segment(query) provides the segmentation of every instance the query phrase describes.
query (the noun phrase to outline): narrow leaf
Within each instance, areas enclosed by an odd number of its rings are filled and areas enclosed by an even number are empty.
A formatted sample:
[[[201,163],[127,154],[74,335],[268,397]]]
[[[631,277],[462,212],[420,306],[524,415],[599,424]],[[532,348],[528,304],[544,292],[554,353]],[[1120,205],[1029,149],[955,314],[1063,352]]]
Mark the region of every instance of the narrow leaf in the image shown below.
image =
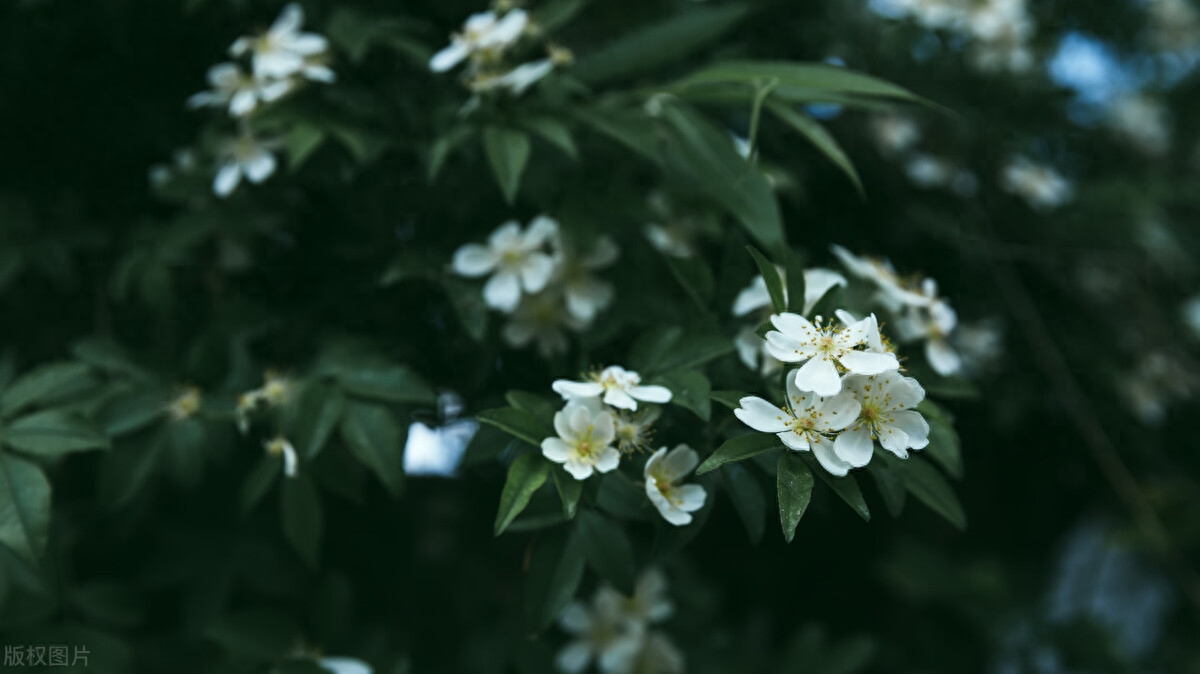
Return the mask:
[[[766,285],[775,313],[782,313],[787,311],[787,299],[782,281],[776,266],[772,263],[755,248],[748,245],[747,249],[753,258]]]
[[[30,563],[36,565],[44,550],[47,541],[50,519],[51,487],[40,467],[30,461],[11,454],[0,452],[0,542]]]
[[[740,461],[768,452],[784,448],[778,437],[771,434],[752,432],[732,438],[724,443],[696,469],[696,474],[700,475],[716,469],[728,463]]]
[[[292,546],[310,568],[317,568],[323,528],[323,517],[319,495],[315,485],[309,477],[301,475],[294,478],[285,479],[281,491],[281,517],[284,534]]]
[[[549,437],[557,437],[553,428],[543,423],[530,413],[513,407],[481,411],[475,416],[480,422],[494,426],[539,448],[543,440]]]
[[[509,468],[506,482],[503,489],[494,525],[494,535],[499,536],[528,505],[533,494],[545,483],[552,465],[539,454],[529,453],[518,457]]]
[[[870,521],[870,512],[854,475],[848,475],[840,478],[831,476],[821,468],[811,456],[805,455],[804,459],[809,465],[810,469],[822,482],[828,486],[848,505],[861,517],[866,521]]]
[[[789,543],[793,540],[796,528],[810,502],[815,479],[806,463],[793,452],[784,452],[780,457],[777,468],[777,493],[781,525],[784,537]]]
[[[347,446],[359,461],[373,472],[393,496],[397,496],[403,488],[404,481],[403,462],[403,433],[389,409],[381,405],[350,400],[346,405],[340,428],[342,437]]]
[[[723,467],[722,473],[732,501],[745,526],[751,542],[756,545],[761,540],[765,530],[766,500],[761,486],[751,473],[743,466],[736,464],[731,464]]]
[[[799,133],[848,177],[861,197],[865,195],[861,180],[852,162],[833,136],[819,123],[807,115],[794,109],[787,104],[779,101],[769,101],[766,106],[775,116]]]
[[[529,136],[523,132],[503,127],[487,127],[483,133],[483,144],[497,181],[506,200],[510,204],[514,202],[520,185],[521,178],[530,157],[531,147]]]
[[[3,441],[13,448],[31,454],[46,457],[57,457],[74,452],[109,448],[109,439],[86,422],[61,410],[47,410],[22,417],[14,421],[3,433]]]

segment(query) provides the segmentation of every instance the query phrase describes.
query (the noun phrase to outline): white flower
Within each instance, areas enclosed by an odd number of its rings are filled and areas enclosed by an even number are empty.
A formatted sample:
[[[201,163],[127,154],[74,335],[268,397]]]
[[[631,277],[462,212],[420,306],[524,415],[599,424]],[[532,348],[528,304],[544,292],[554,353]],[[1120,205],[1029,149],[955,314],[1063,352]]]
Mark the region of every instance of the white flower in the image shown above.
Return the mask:
[[[664,225],[656,223],[649,223],[644,226],[644,234],[653,247],[661,253],[673,257],[684,259],[693,257],[695,253],[689,232],[683,227],[676,225]]]
[[[536,341],[539,353],[547,359],[559,353],[565,352],[568,346],[565,330],[578,331],[586,327],[586,323],[575,317],[567,309],[561,292],[555,289],[548,289],[536,295],[525,296],[502,329],[501,336],[508,345],[514,348],[523,348]]]
[[[623,453],[631,453],[646,448],[652,440],[654,432],[653,424],[661,414],[660,408],[654,407],[645,407],[637,412],[619,411],[615,417],[615,435],[619,450]]]
[[[613,470],[619,465],[620,453],[612,444],[615,434],[613,414],[606,411],[595,412],[585,404],[569,403],[564,409],[557,412],[554,418],[554,426],[559,437],[545,439],[542,443],[543,456],[562,465],[577,480],[585,480],[595,471],[605,473]]]
[[[614,297],[612,285],[596,277],[592,272],[609,266],[615,262],[619,255],[619,249],[610,237],[600,236],[594,241],[590,250],[581,255],[567,249],[559,236],[555,238],[555,252],[553,257],[557,272],[554,278],[555,283],[562,288],[567,307],[571,314],[583,322],[590,323],[598,313],[608,307]]]
[[[373,670],[371,666],[357,659],[344,657],[324,657],[316,660],[316,664],[320,667],[334,674],[373,674]]]
[[[245,130],[239,137],[227,140],[218,148],[222,163],[214,179],[213,186],[214,193],[221,197],[226,197],[236,189],[243,177],[256,184],[261,183],[273,174],[277,167],[277,160],[272,151],[277,144],[271,141],[261,141]]]
[[[747,326],[741,329],[734,338],[734,344],[740,359],[747,368],[757,371],[764,377],[780,371],[784,364],[772,356],[767,348],[767,343],[757,333],[754,327]]]
[[[296,74],[321,81],[331,81],[333,72],[316,61],[328,50],[328,41],[321,35],[300,32],[305,18],[302,8],[295,2],[285,7],[273,25],[264,33],[255,37],[241,37],[230,48],[230,54],[236,58],[252,52],[252,67],[256,78],[271,80],[286,79]]]
[[[922,449],[928,445],[929,425],[921,415],[912,409],[925,398],[925,391],[915,379],[900,376],[898,371],[876,376],[847,375],[844,384],[861,406],[858,418],[834,440],[834,451],[838,458],[853,467],[863,467],[871,460],[875,439],[885,449],[902,458],[908,458],[908,449]]]
[[[519,96],[554,70],[554,63],[548,58],[523,64],[501,74],[494,74],[480,75],[468,82],[469,89],[478,93],[499,90],[506,90],[515,96]]]
[[[430,69],[435,72],[446,72],[468,58],[484,61],[495,61],[521,38],[529,24],[529,15],[522,9],[513,9],[500,18],[495,12],[489,11],[471,15],[464,24],[463,31],[452,36],[451,44],[434,55],[429,62]]]
[[[667,522],[676,526],[682,526],[691,523],[692,517],[691,513],[702,508],[705,502],[707,494],[704,486],[693,484],[677,484],[681,479],[695,468],[699,462],[697,453],[688,446],[680,444],[669,452],[666,447],[662,447],[647,460],[644,469],[645,488],[647,496]]]
[[[298,456],[294,446],[285,438],[280,436],[264,442],[264,449],[269,456],[278,457],[282,457],[284,464],[284,473],[286,477],[293,478],[297,476],[298,472]]]
[[[882,305],[892,311],[898,311],[905,306],[925,306],[930,299],[918,291],[907,288],[908,284],[901,278],[888,259],[856,255],[839,245],[832,245],[831,250],[843,265],[855,276],[871,282],[880,290],[876,298]]]
[[[682,674],[685,670],[685,661],[683,655],[665,635],[656,631],[646,635],[636,662],[633,668],[633,674]]]
[[[614,365],[590,375],[590,380],[579,382],[562,379],[554,381],[551,387],[566,400],[586,399],[603,397],[603,401],[606,405],[627,410],[637,410],[637,401],[656,403],[668,403],[673,395],[670,390],[662,386],[652,385],[642,386],[640,377],[637,373]]]
[[[951,339],[953,345],[963,361],[962,371],[968,376],[976,376],[994,364],[1003,354],[1004,349],[1003,342],[1004,338],[1002,327],[998,319],[992,318],[970,324],[960,325],[955,331]]]
[[[665,575],[657,569],[651,568],[639,575],[632,598],[624,596],[610,586],[601,586],[594,597],[595,605],[618,616],[620,620],[632,629],[639,632],[649,625],[659,623],[669,618],[674,613],[674,607],[667,594],[667,581]]]
[[[805,301],[801,314],[807,316],[822,297],[835,287],[848,285],[845,277],[834,271],[822,268],[804,269]],[[771,308],[771,298],[763,277],[759,275],[754,277],[751,283],[739,293],[734,302],[732,310],[734,316],[743,316],[758,310]],[[781,268],[778,272],[784,289],[784,301],[788,301],[786,274]]]
[[[901,154],[914,147],[921,138],[921,133],[919,127],[911,117],[892,113],[874,115],[870,121],[870,132],[883,154],[888,156]]]
[[[826,324],[814,324],[803,317],[792,313],[771,315],[771,323],[777,329],[766,334],[768,349],[772,356],[784,362],[804,362],[794,375],[797,387],[803,391],[811,391],[820,396],[834,396],[841,390],[842,382],[838,370],[839,365],[850,373],[871,375],[898,369],[899,363],[894,354],[857,350],[868,341],[872,330],[877,330],[876,320],[873,315],[841,328],[832,321]]]
[[[1144,425],[1159,427],[1166,419],[1171,402],[1191,399],[1200,387],[1200,376],[1177,358],[1165,352],[1153,351],[1141,358],[1133,372],[1122,378],[1122,388],[1121,392]]]
[[[1064,205],[1072,199],[1074,191],[1071,183],[1052,167],[1035,163],[1025,157],[1016,157],[1011,160],[1004,169],[1001,178],[1001,185],[1003,189],[1022,198],[1034,209],[1040,211],[1048,211]]]
[[[1195,338],[1200,339],[1200,295],[1196,295],[1183,304],[1182,312],[1184,321],[1187,326],[1192,332]]]
[[[555,664],[559,671],[569,674],[578,674],[586,670],[592,661],[596,660],[599,671],[605,674],[627,674],[632,668],[639,653],[643,636],[639,629],[632,628],[620,613],[619,606],[612,602],[601,602],[598,596],[591,609],[580,602],[573,602],[565,608],[558,620],[559,627],[575,638],[560,650],[555,659]]]
[[[529,294],[539,293],[545,288],[555,268],[553,258],[542,248],[558,232],[558,223],[545,216],[538,216],[524,232],[517,221],[506,222],[490,236],[487,246],[472,243],[459,247],[454,256],[452,266],[454,273],[469,277],[491,276],[484,287],[484,298],[488,306],[508,314],[517,308],[523,291]]]
[[[262,80],[246,74],[234,63],[220,63],[209,69],[207,77],[212,90],[198,93],[190,97],[187,102],[189,107],[226,107],[229,114],[235,117],[243,117],[254,111],[260,103],[268,103],[280,99],[294,88],[292,80]]]
[[[786,382],[787,394],[786,407],[780,408],[761,398],[752,396],[742,398],[739,402],[740,407],[734,411],[735,416],[749,427],[762,432],[774,433],[785,446],[795,451],[812,451],[820,464],[830,473],[837,476],[845,476],[851,466],[834,454],[831,438],[854,422],[858,418],[861,407],[850,392],[845,390],[829,398],[799,390],[792,376]]]
[[[1120,97],[1111,104],[1107,112],[1107,123],[1111,129],[1141,151],[1152,156],[1162,155],[1171,147],[1171,132],[1169,111],[1161,100],[1142,94],[1133,94]]]
[[[1200,14],[1188,0],[1147,0],[1147,9],[1149,16],[1149,40],[1154,47],[1169,52],[1186,52],[1200,47]]]
[[[947,376],[957,373],[962,368],[962,361],[958,353],[950,343],[949,339],[958,324],[957,314],[944,299],[937,296],[937,284],[932,278],[925,278],[921,285],[921,294],[929,300],[925,306],[908,306],[897,323],[901,338],[905,340],[924,340],[926,357],[932,368],[940,375]]]

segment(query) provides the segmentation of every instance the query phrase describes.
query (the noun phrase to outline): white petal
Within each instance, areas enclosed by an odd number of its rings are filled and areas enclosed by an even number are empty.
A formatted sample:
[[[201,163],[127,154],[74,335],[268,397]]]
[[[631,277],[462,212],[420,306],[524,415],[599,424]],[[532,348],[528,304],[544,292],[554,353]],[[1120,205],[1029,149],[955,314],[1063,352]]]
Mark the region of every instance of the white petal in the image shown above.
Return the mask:
[[[514,9],[505,14],[485,36],[480,42],[481,47],[503,47],[515,42],[522,34],[528,24],[529,18],[527,13],[520,9]]]
[[[666,453],[668,451],[666,447],[662,447],[651,455],[646,462],[643,471],[643,476],[650,482],[652,482],[652,475],[656,473],[658,465],[662,458]]]
[[[593,320],[597,314],[611,303],[613,295],[612,285],[591,277],[579,280],[566,286],[564,294],[569,312],[580,319],[589,322]]]
[[[832,475],[839,477],[845,476],[849,471],[852,466],[838,458],[834,452],[833,448],[829,442],[822,442],[813,446],[813,453],[815,457],[824,469]]]
[[[214,180],[213,187],[215,193],[221,197],[225,197],[232,193],[239,183],[241,179],[241,166],[235,163],[229,163],[222,166],[219,170]]]
[[[589,398],[600,396],[604,392],[604,388],[599,382],[579,382],[562,379],[553,382],[551,386],[552,390],[560,394],[564,399]]]
[[[795,432],[791,430],[788,430],[783,432],[777,433],[777,436],[786,447],[795,451],[810,451],[810,444],[806,436]]]
[[[500,271],[491,277],[485,285],[483,292],[486,305],[505,313],[511,313],[517,306],[521,296],[520,282],[517,275],[506,271]]]
[[[452,264],[453,271],[461,276],[474,277],[482,276],[492,271],[496,264],[496,259],[485,246],[473,243],[462,246],[455,252]]]
[[[557,463],[564,463],[569,460],[572,454],[572,447],[559,438],[547,438],[542,441],[541,447],[543,455],[548,459]]]
[[[253,111],[257,104],[257,97],[254,91],[250,90],[240,90],[231,97],[229,104],[229,113],[234,116],[239,117],[243,116]]]
[[[568,428],[571,437],[579,437],[589,433],[589,427],[594,424],[593,414],[591,409],[584,405],[568,404],[564,410]]]
[[[790,421],[790,416],[780,408],[759,397],[748,396],[740,399],[738,408],[734,410],[735,416],[746,425],[758,431],[770,433],[778,433],[788,430]]]
[[[430,69],[434,72],[444,72],[453,68],[461,62],[466,59],[469,54],[469,50],[466,43],[456,40],[449,45],[434,55],[429,62]]]
[[[591,250],[581,261],[584,266],[589,269],[600,269],[608,266],[615,262],[619,256],[619,249],[616,243],[610,238],[606,236],[600,236],[595,241]]]
[[[516,220],[511,220],[504,223],[494,231],[489,237],[488,244],[495,251],[515,251],[521,249],[522,245],[522,237],[520,229],[520,225]]]
[[[603,398],[605,404],[621,409],[632,410],[637,410],[637,402],[626,391],[614,388],[608,389]]]
[[[571,634],[581,634],[590,628],[593,622],[592,618],[586,607],[578,601],[574,601],[566,607],[560,615],[557,622],[564,631]]]
[[[844,276],[832,270],[821,268],[804,270],[805,292],[805,299],[803,313],[806,316],[810,315],[817,302],[834,287],[847,285],[847,281]]]
[[[842,461],[853,467],[861,467],[867,465],[872,457],[874,444],[870,433],[864,426],[856,429],[843,432],[837,436],[833,444],[833,449],[836,456]]]
[[[269,29],[269,33],[273,36],[280,36],[297,32],[302,26],[304,19],[304,13],[302,8],[297,2],[292,2],[285,6],[276,20]]]
[[[840,392],[842,384],[836,368],[832,361],[817,356],[808,361],[795,372],[795,384],[801,391],[811,391],[820,396],[833,396]]]
[[[940,375],[947,376],[957,373],[961,368],[962,362],[960,357],[954,349],[945,339],[935,338],[927,340],[925,354],[932,368]]]
[[[675,526],[684,526],[691,523],[693,517],[686,512],[680,509],[663,497],[656,499],[651,496],[651,500],[662,517],[669,523]]]
[[[882,424],[878,434],[878,440],[883,448],[901,458],[907,458],[907,448],[909,444],[909,439],[906,433],[900,428],[891,424]]]
[[[304,67],[303,74],[308,80],[324,83],[334,83],[337,79],[336,73],[329,67],[322,65],[315,65],[309,64]]]
[[[520,268],[520,273],[523,287],[528,293],[535,294],[544,289],[554,271],[555,266],[553,260],[547,255],[543,253],[535,253],[528,256]]]
[[[820,405],[821,415],[818,419],[817,425],[820,430],[829,431],[841,431],[854,422],[858,417],[861,411],[861,404],[844,385],[843,391],[831,398],[826,398]]]
[[[335,674],[372,674],[373,670],[370,666],[360,660],[344,657],[327,657],[318,659],[316,663],[319,667]]]
[[[762,276],[756,276],[751,283],[738,294],[733,305],[732,312],[734,316],[742,316],[771,305],[771,299],[765,281]]]
[[[874,375],[898,369],[899,363],[895,355],[889,352],[881,353],[862,351],[850,351],[841,356],[838,360],[846,369],[852,373],[864,375]]]
[[[892,409],[911,409],[920,403],[925,397],[925,391],[917,381],[910,377],[898,377],[894,379],[888,376],[891,380],[885,384],[885,397],[890,397],[892,404]]]
[[[633,398],[647,402],[663,404],[669,402],[672,398],[672,392],[666,387],[655,385],[647,385],[643,386],[636,386],[630,389],[629,393]]]
[[[282,47],[287,50],[301,55],[310,56],[316,55],[326,51],[328,48],[328,41],[321,35],[310,33],[305,33],[293,36],[283,41]]]
[[[272,153],[265,151],[260,151],[243,163],[243,170],[247,178],[252,182],[257,184],[262,182],[275,172],[277,164],[277,160]]]
[[[699,461],[697,452],[688,446],[682,444],[677,446],[668,453],[662,461],[662,468],[661,475],[671,481],[675,481],[691,472],[698,465]]]
[[[304,66],[304,60],[301,55],[284,51],[274,51],[270,52],[259,52],[255,54],[253,61],[254,75],[260,78],[286,78],[300,71]]]
[[[568,644],[559,651],[555,658],[555,664],[558,670],[567,674],[580,674],[586,670],[592,658],[592,651],[591,646],[587,641],[577,640]]]
[[[707,498],[707,493],[705,489],[702,485],[694,484],[686,484],[677,488],[677,501],[676,506],[685,512],[694,512],[703,508]]]
[[[261,85],[258,92],[260,98],[265,102],[273,102],[282,98],[293,90],[296,85],[292,79],[281,79],[279,80],[266,82]]]
[[[813,343],[819,335],[813,324],[801,315],[786,312],[781,314],[775,314],[770,317],[772,325],[790,339],[803,343]]]
[[[917,411],[907,410],[903,411],[894,412],[892,425],[905,433],[907,437],[907,447],[911,449],[922,449],[928,445],[929,424]]]
[[[593,474],[594,470],[593,464],[572,459],[566,462],[564,465],[565,470],[573,476],[577,480],[585,480]]]
[[[802,343],[777,331],[771,331],[766,334],[766,343],[765,348],[768,354],[778,360],[785,362],[797,362],[802,361],[812,356],[816,350],[812,342]]]
[[[531,221],[527,230],[524,235],[522,244],[525,249],[531,250],[540,246],[558,234],[560,227],[557,221],[545,215],[539,215]]]
[[[601,450],[594,462],[595,469],[601,473],[607,473],[617,468],[619,464],[621,455],[619,451],[614,447],[608,446]]]

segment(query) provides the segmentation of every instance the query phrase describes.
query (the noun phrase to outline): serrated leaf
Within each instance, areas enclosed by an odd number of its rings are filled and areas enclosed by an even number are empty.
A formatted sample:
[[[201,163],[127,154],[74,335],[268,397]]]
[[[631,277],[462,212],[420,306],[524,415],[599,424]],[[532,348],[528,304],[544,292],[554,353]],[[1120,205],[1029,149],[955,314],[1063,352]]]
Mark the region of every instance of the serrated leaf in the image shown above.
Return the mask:
[[[627,596],[633,596],[636,572],[632,545],[621,526],[595,511],[585,509],[576,519],[575,533],[583,549],[586,561],[598,575],[613,584],[619,592]]]
[[[745,460],[764,453],[784,448],[782,443],[776,436],[771,434],[752,432],[729,439],[725,442],[696,469],[696,475],[702,475],[729,463]]]
[[[599,133],[617,142],[636,154],[654,164],[661,165],[658,149],[663,139],[657,122],[642,111],[605,108],[580,109],[574,111],[576,118]]]
[[[93,381],[90,375],[90,368],[86,363],[72,362],[55,362],[40,366],[20,377],[7,388],[0,397],[0,416],[7,417],[28,406],[47,403],[79,392],[91,386]]]
[[[771,300],[774,313],[782,313],[787,311],[787,298],[781,277],[776,266],[754,247],[748,245],[746,248],[754,260],[761,276],[764,280]]]
[[[521,179],[529,160],[531,149],[530,137],[524,132],[504,127],[492,127],[483,129],[483,145],[498,184],[506,200],[510,205],[514,202],[519,189]]]
[[[793,452],[784,452],[780,457],[777,468],[777,494],[782,531],[787,543],[792,542],[796,528],[810,502],[815,479],[806,463]]]
[[[583,576],[585,562],[581,547],[573,534],[562,531],[556,531],[539,537],[535,542],[525,583],[524,602],[526,629],[533,634],[540,633],[556,618],[574,597]]]
[[[529,453],[518,457],[509,468],[506,481],[502,491],[499,506],[494,524],[494,535],[499,536],[528,505],[532,496],[546,481],[551,469],[551,464],[538,453]]]
[[[737,464],[729,464],[722,467],[722,473],[732,501],[746,529],[751,543],[756,544],[761,541],[765,531],[766,500],[761,486],[747,468]]]
[[[544,439],[557,436],[552,427],[543,423],[530,413],[513,407],[481,411],[475,416],[480,422],[494,426],[539,448]]]
[[[347,446],[359,461],[374,473],[393,496],[398,496],[404,485],[403,458],[403,433],[389,409],[380,405],[356,401],[347,401],[340,427],[341,435]]]
[[[284,480],[281,491],[280,511],[283,531],[287,540],[310,568],[317,569],[323,528],[323,517],[319,495],[315,485],[305,474]]]
[[[86,422],[61,410],[46,410],[24,416],[14,421],[4,430],[2,435],[4,442],[13,448],[26,453],[44,457],[55,458],[69,453],[99,449],[106,449],[110,446],[108,438]]]
[[[40,467],[30,461],[8,453],[0,452],[0,542],[31,564],[36,565],[46,546],[50,521],[51,487]]]

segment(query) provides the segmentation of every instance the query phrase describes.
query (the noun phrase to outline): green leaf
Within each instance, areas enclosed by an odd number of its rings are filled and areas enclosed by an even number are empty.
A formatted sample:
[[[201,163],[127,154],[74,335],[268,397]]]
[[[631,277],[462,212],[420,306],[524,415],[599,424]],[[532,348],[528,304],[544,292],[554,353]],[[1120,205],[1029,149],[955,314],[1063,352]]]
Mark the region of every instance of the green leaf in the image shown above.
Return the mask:
[[[954,428],[949,424],[935,418],[930,418],[929,444],[924,450],[924,454],[931,458],[943,468],[948,474],[957,479],[962,479],[964,472],[960,439]]]
[[[510,466],[502,493],[494,525],[494,535],[499,536],[528,505],[532,496],[546,481],[551,469],[551,464],[538,453],[528,453],[517,458]]]
[[[779,119],[799,133],[847,176],[861,196],[865,196],[861,180],[852,162],[833,136],[819,123],[806,114],[793,109],[790,105],[777,101],[768,101],[767,108]]]
[[[534,634],[541,632],[554,621],[575,595],[583,576],[585,562],[581,547],[575,535],[559,530],[539,537],[535,540],[528,573],[525,580],[524,605],[527,631]]]
[[[306,385],[298,401],[299,406],[294,437],[297,449],[302,456],[308,459],[316,458],[340,422],[346,403],[346,397],[338,387],[321,380],[314,380]]]
[[[665,151],[664,159],[670,173],[693,191],[718,203],[734,216],[746,231],[770,252],[782,251],[785,239],[781,213],[773,190],[762,172],[738,155],[728,135],[696,112],[677,103],[663,105],[662,115],[675,131]]]
[[[370,130],[341,124],[337,124],[329,127],[329,131],[360,164],[365,164],[375,159],[387,148],[389,138]]]
[[[519,189],[521,178],[530,157],[531,145],[528,134],[510,128],[493,126],[485,128],[483,132],[483,145],[499,186],[509,204],[513,203]]]
[[[478,131],[474,127],[462,126],[456,126],[437,138],[431,147],[428,162],[428,179],[431,183],[437,178],[446,161],[456,150],[474,137]]]
[[[607,108],[595,108],[575,110],[575,117],[599,133],[616,141],[630,151],[655,164],[662,164],[658,151],[663,139],[657,121],[649,117],[642,110],[626,110]]]
[[[340,428],[343,440],[357,459],[374,473],[393,496],[397,496],[403,488],[404,481],[403,462],[403,433],[389,409],[380,405],[354,401],[347,401]]]
[[[575,76],[589,84],[597,84],[647,72],[656,66],[684,56],[714,40],[737,24],[749,12],[744,5],[732,4],[718,7],[701,7],[677,14],[664,21],[637,29],[579,59],[572,71]]]
[[[783,452],[780,457],[777,469],[777,493],[781,525],[784,537],[788,543],[792,542],[798,524],[810,502],[814,483],[812,472],[804,461],[793,452]]]
[[[533,21],[546,33],[551,33],[568,22],[588,4],[588,0],[550,0],[552,1],[539,3],[533,14]]]
[[[621,526],[593,510],[586,510],[577,515],[575,533],[582,548],[587,562],[600,577],[610,582],[624,595],[633,596],[636,572],[632,545]]]
[[[788,311],[798,314],[803,314],[806,296],[806,292],[803,261],[802,256],[795,251],[789,249],[787,253],[786,266],[786,290],[785,295],[788,300]]]
[[[747,245],[747,249],[753,258],[766,285],[775,313],[787,312],[788,304],[783,283],[776,266],[752,246]]]
[[[570,129],[560,120],[547,115],[537,115],[519,118],[519,124],[557,148],[572,159],[578,158],[578,149],[573,139]]]
[[[696,474],[701,475],[716,469],[728,463],[740,461],[768,452],[784,448],[782,442],[773,434],[752,432],[729,439],[725,442],[696,469]]]
[[[492,425],[539,448],[544,439],[557,436],[552,427],[543,423],[530,413],[513,407],[480,411],[475,417],[482,423]]]
[[[808,464],[811,470],[822,482],[828,486],[865,521],[870,521],[870,512],[854,475],[848,475],[844,477],[833,477],[822,469],[811,456],[805,454],[804,459]]]
[[[458,279],[448,277],[442,280],[442,285],[454,309],[455,313],[467,334],[473,339],[478,342],[483,340],[487,332],[488,316],[488,310],[478,286]]]
[[[44,457],[59,457],[69,453],[98,449],[108,449],[109,439],[86,422],[61,410],[46,410],[21,417],[10,424],[2,433],[3,439],[12,448],[31,454]]]
[[[206,631],[206,636],[217,642],[230,654],[256,659],[271,660],[280,658],[292,650],[298,637],[299,627],[295,619],[285,612],[269,609],[252,609],[224,617]]]
[[[766,500],[761,486],[751,473],[743,466],[736,464],[724,465],[722,471],[729,494],[737,512],[742,520],[752,544],[756,544],[761,541],[765,531]]]
[[[904,483],[909,492],[960,530],[965,530],[967,524],[966,515],[951,486],[938,470],[923,460],[916,457],[897,463],[902,465],[902,475]]]
[[[284,533],[288,541],[310,568],[317,569],[323,528],[323,518],[319,494],[313,481],[303,474],[296,477],[285,479],[281,491],[281,520]]]
[[[683,407],[693,412],[704,421],[708,421],[711,414],[711,402],[709,398],[711,387],[709,380],[703,373],[693,370],[680,370],[668,373],[658,378],[657,382],[665,386],[672,391],[672,403]]]
[[[740,399],[751,395],[742,391],[731,391],[724,390],[720,391],[711,391],[710,398],[714,401],[731,410],[740,408]]]
[[[676,84],[675,88],[685,88],[729,84],[747,84],[746,97],[752,97],[754,90],[749,87],[759,80],[774,79],[779,82],[772,95],[794,102],[827,102],[853,105],[855,101],[885,100],[900,101],[929,105],[933,104],[903,88],[880,79],[837,66],[779,61],[729,61],[718,63],[699,70]]]
[[[702,260],[698,258],[679,258],[664,254],[660,256],[672,274],[700,309],[707,312],[714,288],[714,280],[709,266]]]
[[[883,461],[873,461],[867,466],[867,470],[875,480],[877,488],[883,498],[885,506],[892,517],[899,517],[903,510],[906,500],[906,493],[903,481],[898,474]]]
[[[105,434],[111,436],[122,436],[139,430],[166,416],[168,400],[162,391],[153,390],[151,391],[139,391],[116,397],[105,402],[96,413],[96,418]]]
[[[396,365],[381,368],[371,367],[339,372],[338,377],[346,392],[352,395],[388,402],[432,405],[436,403],[437,397],[435,391],[418,375],[409,368],[402,365]]]
[[[289,160],[289,170],[293,172],[299,170],[311,154],[317,150],[326,139],[326,132],[321,128],[313,124],[301,121],[293,125],[286,136],[286,149]]]
[[[680,339],[646,371],[650,373],[694,369],[715,359],[733,352],[735,348],[732,341],[719,334],[690,333]]]
[[[0,542],[31,564],[36,565],[46,546],[50,521],[51,487],[40,467],[29,461],[14,455],[0,452]]]
[[[633,369],[639,372],[643,376],[654,371],[657,364],[667,356],[683,335],[683,329],[677,326],[658,326],[640,335],[634,343],[630,350],[629,361]]]
[[[165,437],[165,457],[175,478],[187,485],[195,485],[201,479],[206,456],[207,430],[205,423],[196,418],[174,420],[163,427],[162,432]]]
[[[243,514],[251,511],[265,496],[282,471],[279,458],[264,456],[248,474],[243,482],[239,496],[239,506]]]
[[[542,397],[528,392],[513,390],[507,393],[505,397],[507,402],[513,407],[531,414],[542,424],[547,427],[552,427],[554,417],[557,411],[556,407]]]
[[[0,417],[7,417],[28,406],[46,403],[64,398],[89,388],[94,383],[90,375],[90,368],[86,363],[72,362],[55,362],[40,366],[17,379],[0,396]]]
[[[622,519],[639,520],[648,519],[650,503],[644,490],[635,488],[627,477],[616,471],[600,477],[600,485],[597,493],[596,502],[597,506],[607,512]]]
[[[136,364],[127,352],[117,344],[109,339],[95,337],[81,340],[72,345],[71,353],[80,360],[96,368],[109,373],[126,375],[132,378],[145,381],[153,379],[153,375],[140,366]]]
[[[574,518],[583,492],[583,482],[576,479],[560,467],[553,467],[551,471],[557,491],[562,502],[563,516],[569,520]]]
[[[143,492],[152,475],[154,475],[160,464],[162,443],[150,442],[123,446],[119,446],[110,452],[105,453],[101,465],[99,484],[99,498],[107,512],[115,512],[127,505]]]

